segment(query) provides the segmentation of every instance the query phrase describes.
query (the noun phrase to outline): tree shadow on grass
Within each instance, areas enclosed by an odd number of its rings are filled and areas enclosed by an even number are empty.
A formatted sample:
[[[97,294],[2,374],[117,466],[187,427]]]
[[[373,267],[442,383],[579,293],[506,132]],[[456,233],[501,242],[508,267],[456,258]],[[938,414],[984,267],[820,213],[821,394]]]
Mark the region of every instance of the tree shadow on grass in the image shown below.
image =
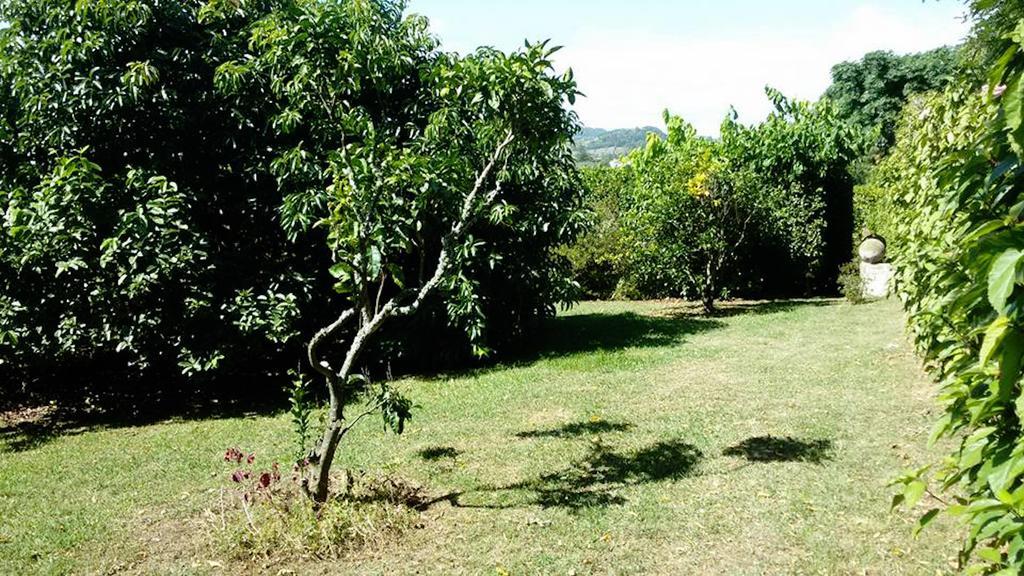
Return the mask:
[[[97,410],[92,406],[65,404],[48,411],[42,416],[27,418],[0,416],[0,452],[16,452],[30,450],[45,444],[56,437],[100,429],[151,424],[167,420],[186,421],[274,414],[285,408],[285,401],[278,378],[239,377],[222,379],[215,392],[206,388],[185,393],[176,389],[162,390],[157,397],[141,383],[136,394],[116,394],[99,400],[95,405],[105,407]],[[826,306],[836,304],[830,300],[788,300],[764,302],[723,302],[716,317],[705,316],[696,305],[681,303],[660,314],[639,314],[632,312],[564,315],[548,320],[539,336],[531,340],[528,348],[509,353],[505,362],[487,367],[433,375],[437,377],[450,377],[503,369],[540,360],[594,352],[678,345],[687,337],[723,327],[725,323],[719,318],[744,314],[772,314],[806,306]],[[572,431],[562,431],[563,436],[572,435]]]
[[[632,423],[618,422],[611,422],[603,420],[590,420],[592,421],[569,423],[557,428],[525,431],[516,434],[516,438],[570,438],[587,435],[630,431],[633,427]]]
[[[238,382],[237,389],[225,388],[217,393],[205,393],[148,395],[148,400],[140,400],[139,396],[144,394],[112,394],[94,398],[69,400],[63,403],[14,408],[0,412],[0,452],[21,452],[36,449],[59,437],[71,436],[92,431],[162,423],[262,416],[275,414],[283,410],[285,400],[280,386],[264,387],[245,385],[250,380]]]
[[[716,302],[716,308],[712,314],[708,315],[698,303],[684,302],[670,308],[671,314],[681,317],[726,318],[747,315],[766,315],[783,313],[792,311],[802,308],[813,308],[834,306],[840,304],[842,300],[825,298],[801,298],[797,299],[769,300],[726,300]]]
[[[643,315],[631,312],[616,313],[596,313],[560,316],[547,321],[540,335],[532,343],[531,349],[523,351],[519,359],[524,361],[603,351],[615,351],[630,348],[645,348],[666,346],[681,343],[685,337],[724,327],[723,323],[715,319],[674,314],[662,315]]]
[[[753,463],[784,462],[801,462],[819,464],[832,459],[833,443],[828,439],[805,440],[788,437],[777,438],[769,435],[749,438],[723,451],[723,455],[743,458]]]
[[[651,314],[638,314],[634,312],[570,314],[552,318],[545,323],[538,337],[531,342],[531,348],[521,351],[518,360],[525,361],[593,352],[666,346],[682,343],[687,336],[695,335],[725,327],[723,319],[736,316],[777,314],[807,307],[826,307],[836,305],[837,300],[821,299],[799,299],[771,301],[723,301],[712,316],[706,315],[698,303],[681,302],[666,306],[665,310]]]
[[[803,299],[794,299],[763,301],[741,301],[728,303],[715,315],[729,317],[743,315],[765,315],[783,313],[805,308],[818,308],[835,306],[841,304],[842,300],[821,298],[807,298]]]
[[[418,454],[421,459],[428,461],[437,461],[449,459],[454,459],[459,456],[460,451],[450,446],[430,446],[419,451]]]
[[[563,508],[572,511],[623,504],[627,499],[620,493],[623,489],[644,484],[679,479],[692,475],[703,454],[694,446],[680,440],[662,441],[631,452],[616,450],[597,440],[592,440],[586,455],[563,468],[523,481],[502,486],[485,486],[471,491],[448,494],[424,503],[424,508],[445,501],[457,507],[472,508],[505,509],[518,507],[514,504],[494,503],[468,503],[463,501],[463,497],[470,494],[492,494],[523,495],[529,505],[545,508]]]

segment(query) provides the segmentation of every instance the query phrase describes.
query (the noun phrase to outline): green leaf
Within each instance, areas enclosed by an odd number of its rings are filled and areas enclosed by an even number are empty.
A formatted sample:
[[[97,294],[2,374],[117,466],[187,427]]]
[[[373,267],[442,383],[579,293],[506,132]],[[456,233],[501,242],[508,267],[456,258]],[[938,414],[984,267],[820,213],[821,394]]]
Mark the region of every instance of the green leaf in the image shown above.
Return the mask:
[[[912,533],[915,538],[920,535],[921,531],[939,515],[941,509],[932,509],[925,513],[918,521],[913,529]]]
[[[987,548],[980,548],[977,552],[978,557],[984,560],[995,563],[1002,563],[1002,554],[999,550],[992,548],[985,547]]]
[[[905,503],[908,508],[913,508],[921,499],[925,493],[927,488],[926,484],[922,481],[916,480],[907,484],[904,493]]]
[[[1009,249],[1002,253],[994,262],[990,270],[988,280],[988,294],[989,300],[995,310],[1001,313],[1005,312],[1007,302],[1013,291],[1015,286],[1016,273],[1017,267],[1022,257],[1022,252],[1015,249]]]
[[[964,240],[964,244],[972,244],[979,239],[1003,228],[1007,226],[1005,220],[991,220],[975,228]]]
[[[979,356],[981,364],[986,364],[992,360],[995,351],[1002,343],[1007,333],[1009,326],[1009,321],[1007,317],[1001,316],[991,323],[987,329],[985,335]]]
[[[350,267],[344,263],[336,263],[329,268],[329,274],[336,279],[348,278]]]
[[[366,272],[369,279],[375,279],[379,277],[382,269],[382,254],[380,248],[375,245],[370,247],[369,254],[367,260],[367,268]]]
[[[1024,334],[1014,330],[1006,336],[1000,361],[999,387],[997,396],[1004,402],[1008,400],[1013,391],[1014,387],[1020,376],[1021,363],[1024,356]]]
[[[1006,122],[1007,130],[1011,132],[1018,130],[1021,126],[1024,119],[1024,96],[1021,89],[1024,87],[1019,76],[1016,76],[1008,85],[1002,99]]]

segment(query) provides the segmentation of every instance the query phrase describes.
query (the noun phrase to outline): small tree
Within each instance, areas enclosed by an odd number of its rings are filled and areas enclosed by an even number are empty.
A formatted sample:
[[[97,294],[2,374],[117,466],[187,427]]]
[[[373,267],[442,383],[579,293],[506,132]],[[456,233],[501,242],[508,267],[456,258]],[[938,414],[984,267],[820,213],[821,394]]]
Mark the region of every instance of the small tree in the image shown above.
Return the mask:
[[[625,244],[638,247],[634,256],[644,270],[643,262],[650,262],[651,277],[663,279],[670,270],[679,292],[698,297],[706,313],[714,313],[716,300],[721,296],[726,285],[723,281],[745,241],[758,207],[754,178],[747,170],[730,164],[718,141],[697,137],[695,130],[681,119],[665,113],[669,135],[666,141],[651,139],[646,147],[630,156],[637,176],[635,196],[637,200],[627,217],[635,237]]]
[[[302,485],[316,503],[328,498],[330,468],[341,439],[364,417],[380,412],[390,427],[400,433],[410,414],[410,404],[385,384],[373,386],[358,364],[371,341],[391,320],[414,315],[434,295],[445,302],[449,318],[466,332],[479,355],[488,352],[482,344],[484,316],[476,277],[480,254],[487,254],[488,239],[475,233],[481,220],[525,237],[553,225],[570,226],[557,213],[576,210],[582,194],[571,151],[571,138],[577,128],[576,116],[564,107],[576,97],[573,75],[554,75],[550,58],[554,50],[537,43],[510,55],[486,48],[466,57],[438,53],[421,17],[402,17],[403,3],[354,0],[336,3],[296,2],[293,10],[276,12],[252,27],[250,46],[255,53],[222,65],[217,80],[225,91],[269,95],[271,125],[282,141],[272,169],[287,196],[281,216],[294,234],[312,227],[324,230],[341,311],[309,340],[307,354],[310,365],[325,380],[330,400],[324,431],[309,455],[310,466]],[[346,411],[352,404],[368,398],[365,410],[353,416]],[[496,255],[489,263],[492,269],[503,265]],[[519,207],[530,205],[529,213],[521,216]],[[559,206],[559,197],[571,199]]]

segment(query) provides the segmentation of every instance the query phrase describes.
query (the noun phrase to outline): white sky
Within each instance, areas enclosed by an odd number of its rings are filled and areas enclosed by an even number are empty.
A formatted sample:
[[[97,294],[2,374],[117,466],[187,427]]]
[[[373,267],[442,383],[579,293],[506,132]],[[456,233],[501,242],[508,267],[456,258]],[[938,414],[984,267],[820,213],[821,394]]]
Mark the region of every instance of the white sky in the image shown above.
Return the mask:
[[[886,0],[779,0],[772,2],[748,0],[684,1],[635,0],[632,17],[620,16],[624,3],[596,0],[587,3],[526,0],[515,2],[461,2],[457,0],[413,0],[410,10],[427,15],[446,48],[466,51],[484,43],[508,50],[521,45],[522,38],[549,39],[565,47],[556,58],[560,67],[572,67],[585,97],[577,102],[576,109],[587,126],[611,128],[647,125],[662,126],[661,113],[665,107],[682,116],[704,134],[715,134],[730,105],[735,106],[744,122],[760,121],[771,107],[762,89],[769,84],[789,96],[816,100],[830,83],[831,66],[845,60],[858,59],[871,50],[886,49],[899,53],[916,52],[962,41],[970,27],[962,18],[964,7],[956,1]]]

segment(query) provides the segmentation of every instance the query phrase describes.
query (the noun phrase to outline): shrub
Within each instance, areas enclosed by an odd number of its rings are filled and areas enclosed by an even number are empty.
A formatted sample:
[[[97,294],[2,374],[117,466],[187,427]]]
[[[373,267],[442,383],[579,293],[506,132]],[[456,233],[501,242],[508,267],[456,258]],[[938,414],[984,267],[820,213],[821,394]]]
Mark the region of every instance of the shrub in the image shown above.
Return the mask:
[[[767,91],[777,110],[758,126],[744,126],[731,116],[723,122],[721,139],[698,138],[680,119],[671,119],[669,140],[652,139],[645,150],[634,152],[626,169],[604,169],[588,173],[596,222],[590,233],[567,250],[579,283],[594,297],[687,297],[705,299],[706,292],[717,298],[727,294],[760,298],[835,293],[839,267],[848,260],[853,249],[853,177],[848,169],[866,147],[865,135],[845,124],[828,100],[813,104],[787,100],[774,90]],[[697,202],[713,196],[688,194],[689,188],[702,189],[701,180],[727,195],[733,208],[726,224],[725,213],[706,210],[723,204]],[[721,272],[709,275],[704,253],[712,241],[729,245]],[[712,290],[704,280],[715,276]]]
[[[723,125],[722,138],[724,149],[734,165],[746,167],[759,178],[763,190],[778,194],[764,194],[764,218],[758,222],[749,250],[741,255],[741,268],[748,271],[743,292],[763,297],[834,294],[840,269],[853,252],[853,194],[854,178],[850,171],[851,165],[866,151],[867,143],[864,133],[848,125],[828,98],[812,103],[789,100],[773,89],[766,90],[776,109],[762,124],[745,127],[730,117]]]
[[[630,158],[637,175],[633,195],[623,217],[631,285],[642,293],[657,296],[681,295],[700,300],[707,312],[713,311],[715,300],[728,293],[730,282],[736,275],[736,255],[747,248],[745,241],[760,210],[759,198],[752,174],[730,163],[722,152],[720,142],[696,136],[695,130],[681,119],[667,114],[668,140],[651,139],[646,148],[634,152]]]
[[[918,520],[922,528],[943,511],[963,518],[968,528],[961,555],[961,565],[976,561],[973,573],[1016,574],[1024,570],[1024,501],[1021,380],[1024,361],[1024,299],[1021,270],[1024,237],[1022,233],[1024,122],[1024,85],[1021,81],[1024,70],[1024,29],[1019,27],[1000,42],[1001,57],[991,73],[987,90],[967,83],[943,94],[918,99],[904,115],[895,148],[885,167],[894,196],[907,216],[899,223],[892,246],[897,292],[907,308],[914,338],[928,365],[941,384],[945,411],[932,437],[951,436],[958,444],[956,451],[940,463],[904,474],[897,482],[904,487],[894,503],[911,507],[926,502],[930,509]]]
[[[96,391],[108,381],[135,383],[153,392],[177,390],[182,372],[198,382],[208,372],[261,371],[268,368],[261,358],[279,354],[292,334],[304,328],[297,312],[323,292],[299,254],[307,246],[289,242],[276,224],[278,204],[274,183],[254,169],[260,153],[259,131],[240,122],[212,88],[213,71],[251,17],[236,17],[214,28],[199,22],[200,3],[117,0],[60,5],[40,0],[0,1],[0,19],[10,25],[0,31],[0,192],[0,212],[5,216],[0,241],[0,307],[8,337],[0,345],[0,380],[19,385],[20,391],[50,395]],[[269,3],[251,6],[250,13],[263,13]]]
[[[587,196],[587,203],[592,215],[591,225],[576,242],[562,249],[570,263],[573,277],[579,283],[583,297],[606,299],[615,296],[624,273],[630,248],[624,242],[624,233],[621,217],[632,193],[633,173],[629,167],[594,167],[582,169],[583,181]]]
[[[843,266],[840,273],[839,280],[840,290],[845,299],[852,304],[860,304],[866,302],[864,282],[860,272],[860,264],[856,261],[851,261]]]
[[[302,558],[337,559],[364,548],[381,546],[415,526],[421,517],[416,509],[424,500],[421,489],[404,481],[388,477],[345,472],[347,491],[316,507],[304,496],[299,486],[300,471],[297,466],[291,475],[282,475],[276,463],[266,470],[257,465],[255,454],[246,454],[236,449],[229,449],[224,456],[230,467],[225,486],[218,493],[218,500],[209,508],[204,525],[217,552],[235,561],[279,561]]]

